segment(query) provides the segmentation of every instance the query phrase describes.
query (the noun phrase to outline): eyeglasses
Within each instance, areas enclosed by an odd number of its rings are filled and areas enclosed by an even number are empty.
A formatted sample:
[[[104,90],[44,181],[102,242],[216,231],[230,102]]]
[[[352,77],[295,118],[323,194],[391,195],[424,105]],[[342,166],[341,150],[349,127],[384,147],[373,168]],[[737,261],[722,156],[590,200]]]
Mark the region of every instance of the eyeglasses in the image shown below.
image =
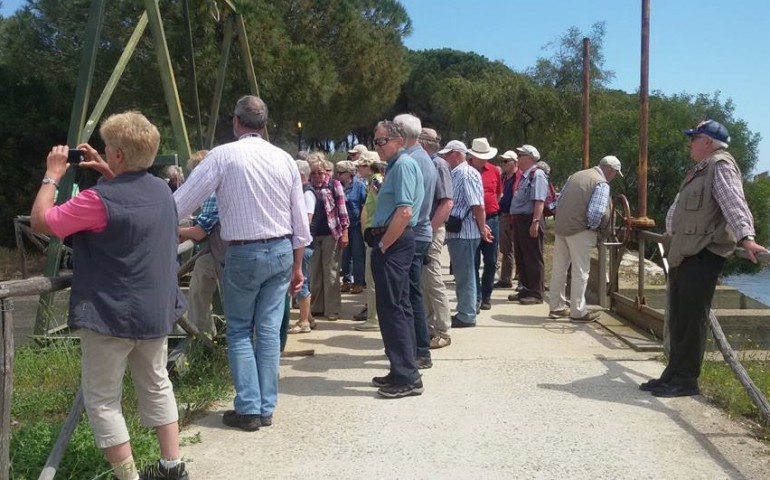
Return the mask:
[[[393,138],[389,137],[378,137],[373,140],[373,142],[376,146],[380,146],[381,147],[387,144]]]

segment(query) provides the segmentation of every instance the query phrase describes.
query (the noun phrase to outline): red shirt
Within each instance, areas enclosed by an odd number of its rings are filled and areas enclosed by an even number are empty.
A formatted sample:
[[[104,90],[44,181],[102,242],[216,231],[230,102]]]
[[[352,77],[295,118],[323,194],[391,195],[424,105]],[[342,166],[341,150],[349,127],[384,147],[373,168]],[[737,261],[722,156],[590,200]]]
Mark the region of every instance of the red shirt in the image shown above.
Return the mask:
[[[485,214],[488,216],[499,213],[499,200],[502,194],[502,190],[503,186],[501,173],[498,167],[486,161],[484,168],[480,171],[484,193]]]

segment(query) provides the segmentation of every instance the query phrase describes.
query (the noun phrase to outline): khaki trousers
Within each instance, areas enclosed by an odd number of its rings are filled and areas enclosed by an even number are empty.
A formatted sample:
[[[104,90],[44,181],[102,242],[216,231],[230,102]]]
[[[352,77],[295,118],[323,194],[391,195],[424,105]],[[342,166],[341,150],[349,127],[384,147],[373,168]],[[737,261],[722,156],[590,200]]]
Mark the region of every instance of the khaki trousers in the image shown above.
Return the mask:
[[[178,421],[177,405],[166,368],[167,356],[167,338],[137,340],[106,336],[87,329],[81,329],[81,383],[83,391],[85,408],[97,445],[101,449],[129,442],[129,436],[121,406],[122,383],[126,368],[130,369],[138,403],[142,425],[146,427],[157,427]]]
[[[430,336],[450,337],[451,319],[449,302],[444,282],[441,261],[441,252],[445,242],[446,231],[444,226],[434,231],[432,241],[425,255],[427,263],[423,265],[421,277],[426,320]]]

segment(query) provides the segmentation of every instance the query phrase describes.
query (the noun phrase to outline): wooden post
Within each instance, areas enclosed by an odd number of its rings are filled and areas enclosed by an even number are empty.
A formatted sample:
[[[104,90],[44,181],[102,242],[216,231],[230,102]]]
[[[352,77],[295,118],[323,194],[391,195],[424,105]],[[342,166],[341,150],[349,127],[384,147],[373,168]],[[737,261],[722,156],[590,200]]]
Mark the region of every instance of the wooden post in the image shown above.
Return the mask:
[[[751,379],[747,372],[740,362],[735,352],[731,347],[721,327],[713,310],[710,310],[709,317],[709,322],[712,333],[717,344],[726,362],[730,367],[759,411],[764,421],[765,425],[770,425],[770,405],[767,400]]]
[[[590,38],[583,38],[583,78],[582,117],[582,169],[588,169],[590,162],[590,138],[589,134],[590,120]]]
[[[2,387],[2,400],[0,400],[0,478],[9,479],[10,461],[10,444],[11,414],[13,387],[14,342],[12,313],[13,309],[13,301],[4,297],[9,291],[0,287],[0,308],[0,319],[2,323],[0,333],[2,337],[2,366],[0,370],[0,380]]]

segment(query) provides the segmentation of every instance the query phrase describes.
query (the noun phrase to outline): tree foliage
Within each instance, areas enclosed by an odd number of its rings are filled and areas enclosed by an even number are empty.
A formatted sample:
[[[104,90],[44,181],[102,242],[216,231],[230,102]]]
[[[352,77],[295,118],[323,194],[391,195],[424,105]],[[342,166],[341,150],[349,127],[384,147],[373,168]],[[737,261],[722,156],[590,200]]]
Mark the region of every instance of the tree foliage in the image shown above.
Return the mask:
[[[581,126],[582,37],[591,38],[591,163],[610,153],[622,159],[627,177],[613,182],[613,192],[627,194],[634,212],[638,212],[639,104],[638,95],[606,88],[614,73],[606,68],[602,48],[606,26],[600,21],[587,34],[574,27],[544,47],[549,56],[539,59],[533,67],[520,73],[475,53],[444,49],[407,52],[401,40],[412,31],[409,17],[398,0],[235,0],[244,20],[261,94],[270,107],[270,140],[282,145],[296,145],[298,120],[302,122],[304,138],[320,146],[353,137],[366,141],[376,120],[409,111],[440,132],[445,140],[485,136],[502,151],[526,143],[535,145],[552,167],[552,179],[557,186],[582,165]],[[27,211],[36,191],[46,150],[65,140],[90,0],[29,0],[25,9],[0,23],[0,162],[4,185],[14,186],[0,193],[3,218]],[[662,230],[664,216],[691,161],[683,129],[708,116],[725,124],[732,134],[731,149],[746,179],[746,193],[757,217],[758,240],[767,243],[766,190],[763,181],[747,182],[757,161],[759,136],[734,114],[734,104],[720,95],[650,93],[649,151],[647,185],[647,213]],[[192,99],[195,93],[191,65],[195,62],[204,128],[208,123],[208,107],[214,91],[224,32],[224,3],[207,0],[190,0],[194,51],[190,53],[180,0],[160,0],[165,29],[192,147],[198,147]],[[170,129],[153,43],[146,32],[108,107],[108,112],[131,108],[142,109],[166,134]],[[105,83],[142,11],[142,2],[115,0],[108,3],[92,91],[98,92]],[[222,102],[216,117],[226,119],[236,98],[249,90],[236,41],[231,51]],[[230,123],[220,122],[215,136],[217,143],[231,139]],[[0,244],[12,243],[10,223],[0,225]],[[164,135],[164,152],[173,151],[169,135]]]
[[[355,128],[368,129],[392,107],[407,73],[406,52],[401,39],[411,31],[411,23],[402,5],[396,0],[243,0],[234,2],[243,16],[260,89],[270,109],[270,140],[283,145],[296,145],[297,121],[303,122],[305,139],[338,139]],[[0,166],[4,185],[14,186],[0,193],[3,223],[0,227],[0,245],[13,244],[10,216],[29,211],[43,169],[45,154],[53,144],[65,143],[78,74],[91,0],[28,0],[23,9],[0,23],[0,90]],[[227,9],[223,1],[189,0],[194,50],[190,51],[181,0],[161,0],[160,7],[179,94],[192,148],[200,148],[193,98],[195,92],[192,65],[196,66],[197,88],[201,103],[202,126],[206,129],[221,56]],[[161,86],[154,43],[148,27],[108,104],[106,113],[138,108],[159,126],[163,137],[161,153],[174,152],[168,112]],[[107,1],[90,101],[92,107],[112,72],[143,10],[143,2],[128,0]],[[232,135],[228,116],[237,98],[249,91],[237,38],[232,45],[218,117],[216,143],[229,141]]]

